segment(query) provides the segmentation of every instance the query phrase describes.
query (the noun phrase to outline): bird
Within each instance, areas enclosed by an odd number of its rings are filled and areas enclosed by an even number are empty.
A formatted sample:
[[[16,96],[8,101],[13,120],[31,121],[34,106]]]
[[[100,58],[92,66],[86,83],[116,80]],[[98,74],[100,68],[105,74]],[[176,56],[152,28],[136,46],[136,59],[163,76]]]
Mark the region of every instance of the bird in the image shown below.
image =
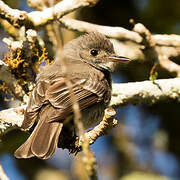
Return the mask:
[[[27,158],[36,157],[42,159],[48,159],[53,155],[58,147],[71,149],[71,143],[73,143],[76,136],[76,126],[73,120],[74,115],[69,90],[66,83],[66,74],[71,80],[73,92],[78,102],[82,116],[81,120],[85,129],[91,128],[97,124],[103,119],[104,111],[109,105],[111,99],[112,83],[111,73],[113,72],[116,62],[126,62],[130,60],[129,58],[121,56],[116,56],[113,45],[110,40],[100,33],[98,32],[92,32],[82,35],[66,44],[63,49],[63,57],[66,64],[67,71],[65,75],[62,69],[61,57],[56,58],[54,63],[43,69],[40,73],[37,78],[35,87],[32,92],[26,109],[24,113],[24,119],[21,128],[26,131],[34,128],[26,141],[14,153],[15,158]]]

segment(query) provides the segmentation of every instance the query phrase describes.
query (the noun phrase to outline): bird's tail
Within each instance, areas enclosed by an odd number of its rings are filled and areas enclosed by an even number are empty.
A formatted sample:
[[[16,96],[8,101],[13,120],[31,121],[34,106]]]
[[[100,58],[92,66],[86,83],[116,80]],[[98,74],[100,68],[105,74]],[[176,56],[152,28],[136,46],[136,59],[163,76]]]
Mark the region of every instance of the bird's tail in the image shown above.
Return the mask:
[[[57,147],[59,137],[63,124],[58,122],[48,122],[48,118],[50,111],[51,107],[49,110],[46,105],[46,107],[43,108],[40,114],[40,118],[38,122],[38,123],[30,136],[23,145],[22,145],[16,150],[14,154],[16,158],[30,158],[35,156],[42,159],[46,159],[52,156],[54,153]]]

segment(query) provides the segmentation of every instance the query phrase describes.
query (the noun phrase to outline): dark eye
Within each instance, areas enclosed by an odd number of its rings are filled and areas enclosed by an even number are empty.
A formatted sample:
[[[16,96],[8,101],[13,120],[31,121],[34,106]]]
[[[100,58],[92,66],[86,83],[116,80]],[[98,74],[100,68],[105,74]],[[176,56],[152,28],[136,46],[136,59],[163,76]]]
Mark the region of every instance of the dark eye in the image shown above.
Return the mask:
[[[98,50],[94,49],[93,48],[90,52],[91,55],[93,56],[97,56],[98,54]]]

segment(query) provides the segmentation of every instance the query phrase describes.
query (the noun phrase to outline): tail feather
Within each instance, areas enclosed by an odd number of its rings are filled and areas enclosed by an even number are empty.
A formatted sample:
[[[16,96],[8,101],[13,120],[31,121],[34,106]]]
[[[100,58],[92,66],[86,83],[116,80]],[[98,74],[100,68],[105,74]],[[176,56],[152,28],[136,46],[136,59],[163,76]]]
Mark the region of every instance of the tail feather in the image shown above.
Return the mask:
[[[14,152],[14,156],[17,158],[29,158],[34,157],[34,155],[31,150],[31,143],[30,142],[33,137],[31,137],[35,134],[31,134],[33,135],[29,137],[27,141],[23,144]]]
[[[58,142],[59,138],[59,133],[60,135],[59,131],[61,131],[62,127],[63,126],[59,126],[57,131],[52,140],[48,151],[43,157],[40,158],[43,159],[47,159],[51,157],[54,153],[57,147]]]
[[[63,125],[64,124],[56,122],[50,123],[45,123],[47,122],[43,123],[39,126],[38,127],[36,137],[34,138],[33,139],[31,143],[31,150],[34,155],[38,157],[43,159],[47,159],[49,156],[49,154],[53,154],[55,151],[57,147],[58,140],[60,133],[61,130]]]
[[[41,112],[40,114],[40,118],[38,122],[38,123],[30,136],[25,143],[18,148],[15,152],[14,154],[16,158],[30,158],[36,156],[39,158],[44,159],[46,159],[50,157],[55,151],[57,147],[59,137],[63,124],[58,122],[48,122],[47,118],[48,118],[47,114],[52,113],[51,108],[44,107]]]

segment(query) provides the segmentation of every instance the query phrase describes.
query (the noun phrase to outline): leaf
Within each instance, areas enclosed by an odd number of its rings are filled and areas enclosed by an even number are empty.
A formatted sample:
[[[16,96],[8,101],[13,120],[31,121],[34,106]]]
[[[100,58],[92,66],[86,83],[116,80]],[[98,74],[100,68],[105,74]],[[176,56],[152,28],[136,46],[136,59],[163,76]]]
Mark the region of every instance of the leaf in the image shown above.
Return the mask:
[[[151,74],[150,75],[149,80],[150,80],[154,83],[158,76],[158,74],[159,73],[155,72]]]

